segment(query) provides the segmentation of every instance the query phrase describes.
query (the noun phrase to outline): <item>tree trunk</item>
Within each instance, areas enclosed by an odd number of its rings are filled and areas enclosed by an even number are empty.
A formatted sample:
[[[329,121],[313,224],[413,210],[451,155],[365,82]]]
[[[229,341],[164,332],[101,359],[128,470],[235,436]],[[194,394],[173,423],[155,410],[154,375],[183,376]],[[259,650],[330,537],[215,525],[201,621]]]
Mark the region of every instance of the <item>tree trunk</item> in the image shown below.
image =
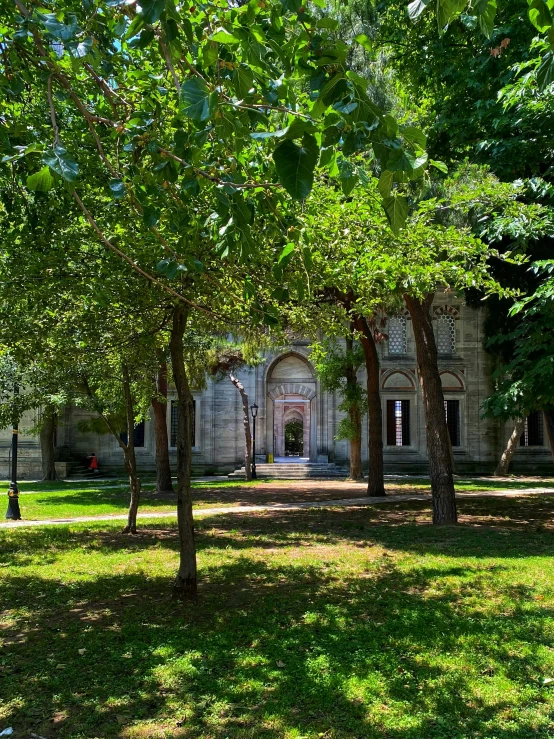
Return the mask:
[[[379,359],[373,334],[365,318],[357,315],[354,320],[355,328],[361,333],[360,340],[364,354],[367,376],[368,426],[368,446],[369,462],[367,495],[373,497],[386,495],[384,484],[382,413],[379,382]]]
[[[252,479],[252,468],[251,464],[252,460],[252,440],[250,424],[249,409],[249,403],[248,396],[240,380],[231,372],[229,374],[229,378],[240,394],[243,408],[243,423],[245,438],[245,468],[246,480],[249,481]]]
[[[160,362],[157,379],[157,392],[152,401],[155,430],[156,462],[156,490],[160,493],[172,493],[173,491],[169,458],[169,443],[167,425],[167,397],[168,393],[167,370],[167,365],[163,358]]]
[[[434,294],[430,294],[422,301],[407,295],[403,296],[411,316],[416,348],[418,373],[425,416],[428,457],[431,483],[433,510],[433,524],[457,524],[457,516],[450,437],[447,426],[442,387],[438,365],[437,351],[430,310]]]
[[[129,477],[130,491],[130,500],[127,525],[122,532],[136,534],[136,524],[141,488],[140,480],[137,475],[135,447],[134,444],[134,405],[128,368],[124,363],[122,368],[123,376],[123,390],[125,405],[127,436],[127,443],[123,445],[125,467]]]
[[[496,476],[507,476],[510,463],[516,450],[522,433],[523,433],[525,422],[525,417],[515,420],[513,429],[506,446],[494,474]]]
[[[352,402],[348,410],[353,436],[350,440],[350,462],[349,479],[356,481],[363,480],[363,476],[361,456],[361,417],[360,410],[356,402]],[[353,341],[351,335],[346,338],[346,396],[352,399],[356,397],[356,391],[358,383],[356,375],[356,371],[352,361]]]
[[[197,571],[192,508],[191,483],[191,469],[193,418],[194,407],[184,361],[183,338],[187,320],[187,315],[183,305],[179,304],[174,309],[170,343],[170,347],[174,380],[178,397],[177,460],[177,517],[180,545],[180,557],[179,568],[174,585],[174,594],[180,597],[195,597],[197,592]]]
[[[550,410],[543,411],[544,419],[544,423],[547,433],[550,448],[553,460],[554,462],[554,411]]]
[[[41,461],[42,461],[42,476],[43,480],[57,480],[55,464],[55,448],[54,444],[56,429],[56,416],[55,407],[51,405],[47,405],[44,409],[42,416],[42,423],[40,433]]]

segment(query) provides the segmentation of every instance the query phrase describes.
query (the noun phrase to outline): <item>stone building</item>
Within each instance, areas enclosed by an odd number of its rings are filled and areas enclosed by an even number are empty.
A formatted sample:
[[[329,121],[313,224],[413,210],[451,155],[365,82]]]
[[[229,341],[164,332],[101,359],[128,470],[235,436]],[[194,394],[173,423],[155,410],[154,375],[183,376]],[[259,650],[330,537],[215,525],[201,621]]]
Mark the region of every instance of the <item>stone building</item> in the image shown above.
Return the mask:
[[[256,456],[259,463],[274,459],[279,463],[304,461],[318,464],[332,463],[347,467],[349,455],[349,443],[335,438],[341,415],[338,409],[340,398],[322,391],[310,360],[309,342],[298,341],[279,353],[270,353],[262,365],[239,373],[251,403],[259,406],[256,429]],[[491,391],[491,361],[483,346],[483,311],[469,307],[452,293],[437,296],[432,308],[448,426],[452,444],[456,471],[460,473],[492,473],[511,431],[510,425],[481,418],[481,404]],[[385,467],[386,473],[418,473],[427,470],[424,416],[416,372],[415,348],[410,318],[407,312],[388,319],[388,339],[379,343]],[[195,413],[193,468],[199,474],[230,473],[244,465],[244,441],[240,395],[230,382],[208,380],[206,388],[194,393]],[[67,407],[60,418],[56,442],[60,461],[60,473],[92,452],[97,454],[102,468],[123,472],[122,452],[112,436],[80,433],[77,423],[88,415],[82,409]],[[512,465],[514,473],[548,473],[554,469],[541,413],[529,417]],[[36,423],[37,411],[28,414],[22,421],[20,453],[22,477],[40,477],[40,460],[37,437],[24,432]],[[153,470],[155,462],[153,420],[148,420],[135,428],[138,464],[142,470]],[[175,455],[176,433],[176,395],[170,389],[167,414],[171,453]],[[0,431],[0,475],[6,477],[8,473],[10,430]],[[362,457],[367,461],[367,428],[363,429]],[[296,435],[293,450],[289,432],[293,427]],[[365,384],[365,373],[360,370],[359,381]]]

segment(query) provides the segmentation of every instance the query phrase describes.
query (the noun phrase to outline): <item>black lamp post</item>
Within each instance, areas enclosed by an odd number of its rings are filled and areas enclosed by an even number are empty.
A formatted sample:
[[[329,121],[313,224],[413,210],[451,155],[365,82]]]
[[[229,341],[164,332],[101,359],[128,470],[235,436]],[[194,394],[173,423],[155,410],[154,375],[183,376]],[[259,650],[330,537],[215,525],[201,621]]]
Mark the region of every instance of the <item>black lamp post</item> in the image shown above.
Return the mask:
[[[253,421],[252,449],[251,475],[252,479],[257,479],[256,462],[256,419],[258,410],[258,406],[255,403],[250,407]]]
[[[8,506],[6,514],[6,519],[21,520],[21,515],[19,504],[19,493],[17,483],[17,464],[18,442],[18,433],[19,435],[18,422],[13,424],[12,437],[11,472],[11,480],[8,492]],[[14,394],[18,393],[17,385],[14,389]]]

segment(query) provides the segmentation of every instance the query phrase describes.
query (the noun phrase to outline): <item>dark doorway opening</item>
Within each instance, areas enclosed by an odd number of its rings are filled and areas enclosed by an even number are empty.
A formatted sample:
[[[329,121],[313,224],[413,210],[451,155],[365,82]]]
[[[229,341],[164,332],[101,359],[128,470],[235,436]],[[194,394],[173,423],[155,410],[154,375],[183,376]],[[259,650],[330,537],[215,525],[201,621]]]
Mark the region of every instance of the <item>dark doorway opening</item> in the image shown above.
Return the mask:
[[[293,421],[289,421],[285,426],[285,456],[303,456],[303,421],[295,420]]]

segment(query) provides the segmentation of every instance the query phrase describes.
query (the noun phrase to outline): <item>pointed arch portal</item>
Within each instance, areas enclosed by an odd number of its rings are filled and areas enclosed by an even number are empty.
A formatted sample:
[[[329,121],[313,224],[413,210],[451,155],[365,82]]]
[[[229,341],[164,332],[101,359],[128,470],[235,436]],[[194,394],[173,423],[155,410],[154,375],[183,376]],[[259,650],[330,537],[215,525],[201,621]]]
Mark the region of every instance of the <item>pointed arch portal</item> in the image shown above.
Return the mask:
[[[267,376],[267,403],[268,417],[266,442],[268,453],[273,455],[276,461],[283,462],[317,461],[316,384],[314,373],[308,361],[301,355],[290,352],[278,358],[269,368]]]

